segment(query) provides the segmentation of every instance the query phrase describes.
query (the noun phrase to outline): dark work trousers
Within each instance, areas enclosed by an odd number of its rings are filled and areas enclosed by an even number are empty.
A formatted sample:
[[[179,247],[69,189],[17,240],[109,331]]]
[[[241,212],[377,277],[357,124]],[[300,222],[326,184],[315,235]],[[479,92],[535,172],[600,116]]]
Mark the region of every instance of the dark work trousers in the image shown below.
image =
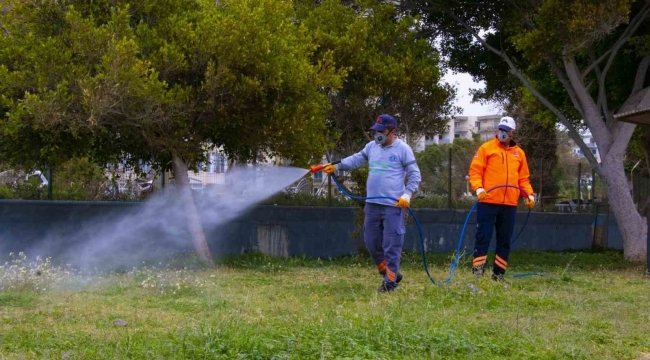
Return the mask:
[[[516,220],[517,210],[517,206],[501,205],[479,202],[477,206],[477,227],[473,266],[479,266],[486,263],[489,246],[491,241],[494,227],[496,230],[496,252],[493,273],[498,275],[506,272],[510,250],[510,244]]]
[[[405,226],[405,214],[406,210],[399,207],[375,204],[366,202],[365,208],[364,235],[364,242],[375,263],[380,274],[383,274],[385,282],[392,288],[396,287],[396,278],[399,271],[402,250],[404,242]]]

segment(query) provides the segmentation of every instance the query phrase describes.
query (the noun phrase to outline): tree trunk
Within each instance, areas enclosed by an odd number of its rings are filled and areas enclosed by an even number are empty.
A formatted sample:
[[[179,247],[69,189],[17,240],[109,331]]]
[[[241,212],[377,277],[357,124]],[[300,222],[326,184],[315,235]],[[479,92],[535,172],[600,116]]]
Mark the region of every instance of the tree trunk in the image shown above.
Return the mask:
[[[642,262],[646,260],[647,224],[643,217],[636,210],[625,174],[623,163],[623,159],[610,156],[606,156],[602,161],[602,171],[607,183],[608,199],[617,221],[619,230],[623,239],[624,253],[625,260],[636,262]]]
[[[642,262],[646,260],[647,224],[639,213],[634,203],[624,168],[623,161],[625,151],[636,125],[625,123],[614,123],[609,129],[603,119],[598,107],[585,87],[581,74],[577,67],[573,56],[565,56],[564,60],[566,72],[575,93],[585,119],[602,155],[600,171],[607,187],[609,203],[616,218],[619,230],[623,239],[624,256],[627,261]],[[638,96],[639,92],[634,92],[619,110],[623,111],[634,102],[629,100],[634,96]],[[599,165],[592,156],[589,160],[593,168],[597,169]],[[605,96],[602,101],[607,101]]]
[[[206,238],[193,196],[192,191],[189,185],[188,168],[184,161],[174,152],[172,154],[172,169],[174,173],[175,185],[186,216],[188,225],[196,253],[203,261],[211,265],[215,264],[214,263]]]

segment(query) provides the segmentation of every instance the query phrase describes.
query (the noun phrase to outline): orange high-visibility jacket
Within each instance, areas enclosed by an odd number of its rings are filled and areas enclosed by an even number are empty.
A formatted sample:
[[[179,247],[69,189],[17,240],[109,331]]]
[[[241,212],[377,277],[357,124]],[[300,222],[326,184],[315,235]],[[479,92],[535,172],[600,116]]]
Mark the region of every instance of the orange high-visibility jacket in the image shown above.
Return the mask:
[[[469,171],[469,179],[471,188],[475,192],[478,188],[482,188],[487,191],[496,186],[507,184],[517,186],[525,190],[529,195],[533,195],[533,191],[529,177],[530,175],[525,153],[513,140],[507,150],[496,137],[492,140],[486,142],[480,146],[471,163]],[[489,192],[490,196],[480,201],[484,203],[501,204],[505,205],[516,206],[520,196],[525,197],[525,195],[518,189],[507,187],[500,187]]]

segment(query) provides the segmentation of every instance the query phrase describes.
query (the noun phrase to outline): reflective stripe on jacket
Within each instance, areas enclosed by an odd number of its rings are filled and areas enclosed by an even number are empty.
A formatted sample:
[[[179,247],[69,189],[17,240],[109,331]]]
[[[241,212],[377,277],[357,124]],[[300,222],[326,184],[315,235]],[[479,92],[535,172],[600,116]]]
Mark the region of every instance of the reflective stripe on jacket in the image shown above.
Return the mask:
[[[525,190],[529,195],[533,195],[533,191],[529,177],[530,175],[525,153],[513,140],[507,150],[496,137],[493,140],[486,142],[480,146],[471,163],[469,171],[469,179],[471,188],[475,192],[478,188],[482,188],[487,191],[496,186],[503,185],[510,185],[517,186]],[[524,197],[526,195],[517,189],[508,187],[501,187],[488,192],[490,196],[480,201],[484,203],[501,204],[505,205],[516,206],[520,196]]]

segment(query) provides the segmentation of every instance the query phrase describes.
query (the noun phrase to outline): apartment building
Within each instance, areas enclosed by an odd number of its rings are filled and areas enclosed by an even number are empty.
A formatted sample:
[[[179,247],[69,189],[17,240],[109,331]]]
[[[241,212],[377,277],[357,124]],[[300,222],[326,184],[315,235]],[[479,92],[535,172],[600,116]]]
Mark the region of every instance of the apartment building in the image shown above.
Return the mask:
[[[430,137],[423,137],[415,144],[413,148],[416,152],[425,150],[426,146],[452,143],[456,139],[460,138],[471,139],[475,133],[481,134],[481,139],[485,141],[493,137],[500,119],[503,115],[495,114],[496,115],[474,116],[456,116],[448,122],[448,130],[446,133],[437,135]]]
[[[580,132],[582,139],[596,159],[599,163],[601,162],[600,155],[595,141],[592,134],[588,130]],[[571,140],[574,146],[573,151],[578,157],[582,158],[586,157],[585,156],[584,152]]]

